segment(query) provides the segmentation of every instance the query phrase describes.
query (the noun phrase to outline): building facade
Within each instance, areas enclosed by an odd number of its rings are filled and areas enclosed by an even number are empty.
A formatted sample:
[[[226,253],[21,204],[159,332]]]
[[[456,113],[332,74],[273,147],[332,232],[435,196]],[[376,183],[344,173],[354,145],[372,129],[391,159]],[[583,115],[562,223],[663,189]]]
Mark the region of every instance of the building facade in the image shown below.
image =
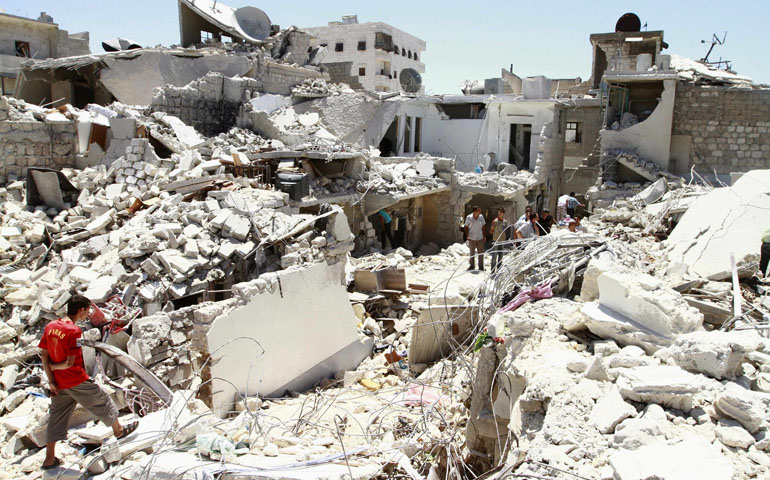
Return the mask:
[[[357,16],[347,16],[340,22],[330,22],[328,26],[303,29],[315,36],[312,46],[324,46],[327,52],[322,64],[328,68],[333,80],[353,84],[359,83],[365,90],[381,92],[402,92],[399,77],[403,69],[412,68],[422,75],[425,71],[425,65],[422,61],[422,56],[426,49],[426,42],[401,30],[381,22],[358,23]]]
[[[29,59],[59,58],[86,54],[90,53],[88,32],[72,34],[58,28],[52,17],[43,12],[37,20],[0,13],[0,95],[13,96],[16,90],[16,82],[22,62]]]

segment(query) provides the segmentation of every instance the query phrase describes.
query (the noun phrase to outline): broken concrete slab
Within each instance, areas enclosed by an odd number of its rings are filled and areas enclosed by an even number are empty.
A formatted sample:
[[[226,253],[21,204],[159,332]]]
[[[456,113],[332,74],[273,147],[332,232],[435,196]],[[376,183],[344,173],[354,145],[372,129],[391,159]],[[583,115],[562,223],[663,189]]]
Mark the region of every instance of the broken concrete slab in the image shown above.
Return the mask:
[[[367,354],[356,334],[356,320],[351,309],[346,290],[340,283],[332,268],[324,263],[318,263],[308,267],[292,271],[277,272],[281,287],[259,293],[258,289],[247,303],[216,318],[206,336],[207,347],[213,360],[211,368],[214,411],[221,415],[231,410],[237,388],[240,393],[249,396],[279,394],[299,378],[304,385],[294,385],[297,390],[307,388],[325,376],[331,376],[338,371],[354,369]],[[309,372],[324,363],[335,367],[334,371],[314,372],[313,378],[302,378]],[[295,351],[302,351],[303,355],[294,355]],[[243,358],[254,359],[245,363]],[[274,328],[277,321],[281,328]]]
[[[734,379],[743,374],[743,362],[746,354],[754,349],[759,338],[755,332],[731,332],[715,331],[709,332],[703,331],[679,335],[673,345],[655,354],[662,358],[671,359],[675,364],[691,372],[705,374],[716,379]],[[749,337],[757,337],[755,340]]]
[[[736,420],[740,423],[751,433],[756,433],[759,429],[770,425],[770,394],[755,392],[741,387],[731,382],[726,384],[725,389],[718,396],[714,402],[715,409],[721,414],[725,416]]]
[[[609,462],[612,467],[616,480],[647,480],[655,478],[669,480],[690,480],[696,478],[700,480],[733,480],[733,468],[729,460],[722,455],[719,448],[700,438],[689,438],[678,443],[672,443],[660,442],[642,447],[634,451],[621,450],[610,455]]]
[[[755,170],[745,174],[730,187],[716,188],[710,192],[697,198],[684,214],[666,241],[668,258],[673,262],[687,264],[692,274],[713,280],[728,280],[731,276],[730,252],[734,253],[740,276],[747,277],[756,272],[762,234],[767,228],[766,213],[770,206],[770,170]]]
[[[678,367],[668,366],[645,366],[621,370],[616,382],[622,396],[627,399],[640,402],[653,403],[664,405],[687,412],[692,409],[693,395],[700,390],[698,377]]]
[[[591,261],[588,267],[601,270],[595,277],[596,288],[600,294],[598,302],[585,304],[582,311],[586,315],[585,326],[595,334],[601,337],[613,339],[624,345],[636,345],[651,353],[672,343],[677,335],[698,330],[703,323],[703,315],[696,309],[688,304],[679,293],[665,286],[663,282],[649,275],[606,262]],[[590,286],[583,287],[590,290]]]

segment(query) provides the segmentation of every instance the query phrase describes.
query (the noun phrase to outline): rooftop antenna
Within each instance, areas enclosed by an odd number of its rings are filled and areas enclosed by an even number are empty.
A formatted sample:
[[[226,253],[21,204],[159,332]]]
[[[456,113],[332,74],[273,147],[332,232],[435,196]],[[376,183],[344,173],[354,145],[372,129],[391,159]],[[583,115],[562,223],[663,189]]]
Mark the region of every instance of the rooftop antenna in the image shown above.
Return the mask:
[[[709,66],[713,66],[720,69],[724,63],[725,70],[731,70],[731,62],[728,60],[724,60],[720,57],[719,61],[710,61],[709,57],[716,45],[721,46],[725,44],[727,32],[726,30],[721,40],[716,33],[712,34],[712,40],[701,40],[702,44],[710,43],[710,46],[707,52],[703,58],[698,61],[705,64]]]

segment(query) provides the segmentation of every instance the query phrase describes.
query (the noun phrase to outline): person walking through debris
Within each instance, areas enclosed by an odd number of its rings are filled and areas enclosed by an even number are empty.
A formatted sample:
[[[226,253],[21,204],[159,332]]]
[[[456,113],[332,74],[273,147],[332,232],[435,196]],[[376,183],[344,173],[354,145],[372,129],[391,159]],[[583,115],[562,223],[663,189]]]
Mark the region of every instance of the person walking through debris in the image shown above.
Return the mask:
[[[570,196],[565,194],[559,197],[557,201],[557,214],[556,219],[557,223],[562,222],[567,215],[567,210],[566,212],[567,205],[567,201]]]
[[[539,216],[540,219],[537,225],[539,229],[539,235],[542,236],[550,234],[553,225],[555,221],[552,215],[550,214],[550,210],[546,208],[542,212]]]
[[[497,214],[491,225],[490,231],[493,236],[492,264],[491,271],[495,273],[507,249],[506,241],[509,239],[510,234],[508,221],[504,218],[505,212],[504,208],[499,208]]]
[[[384,250],[385,246],[385,241],[386,236],[390,244],[391,248],[396,248],[395,242],[393,236],[391,228],[392,224],[392,218],[385,209],[381,209],[378,213],[381,221],[381,225],[380,242]]]
[[[570,192],[570,193],[566,201],[566,213],[570,218],[574,218],[577,206],[586,206],[581,203],[575,198],[575,192]]]
[[[475,270],[475,256],[478,255],[479,270],[484,271],[483,257],[484,253],[486,222],[479,206],[474,206],[472,213],[466,217],[464,226],[466,235],[468,239],[468,244],[470,251],[470,264],[468,270]]]
[[[761,249],[760,266],[760,276],[764,278],[767,274],[767,269],[770,262],[770,229],[768,229],[763,235],[761,239],[762,241]]]
[[[517,239],[529,239],[538,236],[538,229],[537,225],[539,218],[537,214],[533,213],[530,217],[530,221],[525,223],[520,227],[516,230],[515,237]]]
[[[104,391],[91,380],[85,370],[81,346],[82,330],[75,324],[86,319],[91,303],[87,298],[75,294],[67,303],[67,316],[49,323],[45,328],[41,339],[38,345],[43,367],[48,379],[51,396],[50,414],[47,429],[46,455],[41,468],[46,470],[58,467],[61,462],[55,455],[56,442],[66,439],[69,419],[77,404],[81,405],[105,424],[112,427],[114,435],[119,439],[127,436],[138,427],[137,421],[123,426],[118,421],[118,411],[114,403]]]

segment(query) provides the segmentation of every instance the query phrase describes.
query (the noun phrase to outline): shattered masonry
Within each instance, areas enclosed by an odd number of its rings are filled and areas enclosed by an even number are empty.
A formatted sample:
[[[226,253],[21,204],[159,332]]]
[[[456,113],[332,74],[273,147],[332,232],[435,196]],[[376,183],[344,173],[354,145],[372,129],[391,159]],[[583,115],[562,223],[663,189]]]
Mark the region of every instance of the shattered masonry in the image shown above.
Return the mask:
[[[44,13],[35,21],[0,13],[0,31],[28,35],[26,44],[0,33],[0,75],[0,463],[4,478],[40,478],[50,393],[35,348],[46,323],[65,314],[67,299],[80,292],[96,303],[83,338],[86,369],[115,400],[123,421],[139,418],[139,430],[120,443],[83,408],[74,410],[67,441],[58,446],[62,467],[42,473],[42,478],[309,478],[425,478],[760,479],[770,476],[770,284],[758,265],[770,201],[770,89],[734,72],[667,53],[662,30],[641,32],[627,13],[615,32],[592,34],[591,78],[523,78],[504,68],[500,78],[466,82],[460,94],[424,95],[424,86],[401,82],[402,70],[424,73],[425,42],[382,22],[359,23],[354,15],[318,28],[281,28],[255,7],[232,8],[212,0],[179,0],[180,46],[147,48],[129,39],[104,40],[105,54],[88,51],[88,33],[68,34]],[[527,205],[556,214],[559,197],[577,191],[581,226],[553,225],[550,234],[507,245],[497,271],[469,271],[462,221],[477,204],[490,225],[500,206],[512,230]],[[484,261],[501,248],[489,241]]]

